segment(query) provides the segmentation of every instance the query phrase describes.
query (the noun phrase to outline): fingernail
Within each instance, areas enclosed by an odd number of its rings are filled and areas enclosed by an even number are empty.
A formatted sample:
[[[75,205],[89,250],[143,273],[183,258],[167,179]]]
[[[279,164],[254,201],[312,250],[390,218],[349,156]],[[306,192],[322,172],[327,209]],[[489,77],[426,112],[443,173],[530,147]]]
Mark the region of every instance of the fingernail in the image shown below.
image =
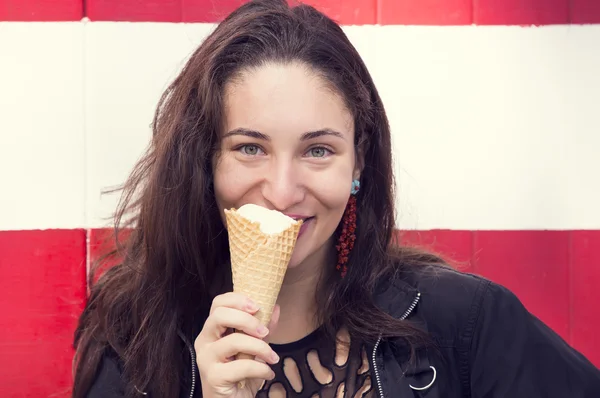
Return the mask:
[[[258,305],[252,301],[250,300],[249,299],[246,305],[246,308],[250,311],[255,311],[259,309]]]
[[[271,356],[271,359],[275,362],[273,363],[278,363],[280,359],[280,358],[274,351]]]
[[[258,334],[261,336],[265,336],[269,333],[268,328],[262,325],[260,325],[257,329]]]

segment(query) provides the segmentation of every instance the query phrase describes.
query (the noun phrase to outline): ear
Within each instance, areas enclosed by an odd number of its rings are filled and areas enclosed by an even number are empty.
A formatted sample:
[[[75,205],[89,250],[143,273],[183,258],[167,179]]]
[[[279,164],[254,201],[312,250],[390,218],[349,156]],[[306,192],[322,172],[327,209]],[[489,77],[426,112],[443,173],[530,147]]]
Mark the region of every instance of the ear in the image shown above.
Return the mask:
[[[360,177],[364,168],[364,153],[363,149],[361,145],[355,147],[355,165],[353,173],[353,179],[360,180]]]

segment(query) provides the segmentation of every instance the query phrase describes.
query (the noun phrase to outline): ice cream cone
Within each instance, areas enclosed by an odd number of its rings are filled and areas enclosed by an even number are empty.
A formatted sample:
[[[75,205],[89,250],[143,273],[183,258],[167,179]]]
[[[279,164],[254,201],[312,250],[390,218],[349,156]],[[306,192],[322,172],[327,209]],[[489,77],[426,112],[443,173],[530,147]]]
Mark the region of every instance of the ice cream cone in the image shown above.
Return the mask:
[[[302,221],[295,221],[286,229],[278,233],[270,234],[262,231],[260,223],[251,221],[234,210],[225,210],[229,239],[234,292],[242,293],[257,303],[260,309],[255,315],[264,326],[268,325],[294,248]]]
[[[283,230],[272,233],[264,232],[265,224],[270,220],[253,221],[234,209],[225,211],[229,240],[233,286],[234,292],[241,293],[253,300],[260,308],[255,315],[263,326],[267,326],[270,322],[273,311],[297,238],[302,222],[291,220],[288,227]],[[241,353],[236,356],[237,359],[254,359],[251,355]],[[239,389],[244,389],[246,384],[244,380],[237,385]]]

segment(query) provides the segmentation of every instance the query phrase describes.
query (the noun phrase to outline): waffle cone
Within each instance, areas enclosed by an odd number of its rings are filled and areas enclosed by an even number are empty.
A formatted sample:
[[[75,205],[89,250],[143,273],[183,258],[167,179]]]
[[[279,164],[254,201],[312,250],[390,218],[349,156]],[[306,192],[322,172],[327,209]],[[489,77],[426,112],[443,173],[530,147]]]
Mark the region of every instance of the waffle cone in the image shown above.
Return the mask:
[[[261,308],[255,315],[264,326],[268,325],[293,251],[302,222],[295,222],[286,230],[278,234],[267,234],[261,231],[259,223],[251,221],[240,215],[234,210],[225,210],[228,231],[234,292],[244,294],[255,302]]]
[[[258,305],[259,309],[255,315],[263,326],[269,326],[274,307],[295,245],[302,221],[292,223],[289,228],[278,234],[267,234],[261,231],[259,222],[252,222],[239,214],[234,210],[225,210],[229,241],[233,286],[234,292],[243,294],[250,298]],[[255,359],[252,355],[241,353],[236,356],[237,359]],[[247,382],[240,381],[237,388],[244,389]]]

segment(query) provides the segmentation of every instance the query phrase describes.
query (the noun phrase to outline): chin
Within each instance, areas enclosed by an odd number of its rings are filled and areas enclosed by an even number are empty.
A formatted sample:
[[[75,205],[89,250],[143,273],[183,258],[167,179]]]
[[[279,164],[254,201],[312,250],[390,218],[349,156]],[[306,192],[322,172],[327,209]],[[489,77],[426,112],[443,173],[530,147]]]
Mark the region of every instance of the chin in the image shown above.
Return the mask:
[[[309,236],[302,236],[303,240],[299,241],[295,248],[288,265],[288,269],[294,269],[302,266],[303,264],[316,262],[318,264],[322,264],[328,262],[328,258],[330,253],[328,249],[332,243],[331,239],[326,240],[324,243],[320,244],[312,239],[305,239]]]
[[[288,265],[288,269],[295,269],[301,267],[306,263],[317,259],[315,256],[319,254],[318,245],[314,244],[311,239],[305,239],[309,236],[303,236],[301,240],[298,241],[295,247]]]
[[[301,249],[301,248],[296,247],[293,252],[290,261],[288,265],[288,269],[293,269],[297,267],[302,264],[302,263],[306,258],[306,256]]]

